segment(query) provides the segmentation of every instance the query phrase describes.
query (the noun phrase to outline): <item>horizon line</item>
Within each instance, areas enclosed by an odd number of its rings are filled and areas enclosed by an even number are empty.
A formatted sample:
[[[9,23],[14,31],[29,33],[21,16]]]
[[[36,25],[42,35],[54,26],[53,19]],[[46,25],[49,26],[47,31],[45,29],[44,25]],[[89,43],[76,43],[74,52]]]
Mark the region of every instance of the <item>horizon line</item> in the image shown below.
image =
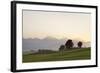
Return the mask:
[[[22,37],[22,39],[37,39],[42,40],[46,38],[51,38],[59,40],[65,39],[69,40],[68,39],[80,41],[85,42],[92,42],[90,41],[86,41],[81,39],[73,38],[66,38],[68,37],[62,38],[58,38],[50,36],[48,36],[43,38],[33,37],[35,38],[30,37],[28,38]]]

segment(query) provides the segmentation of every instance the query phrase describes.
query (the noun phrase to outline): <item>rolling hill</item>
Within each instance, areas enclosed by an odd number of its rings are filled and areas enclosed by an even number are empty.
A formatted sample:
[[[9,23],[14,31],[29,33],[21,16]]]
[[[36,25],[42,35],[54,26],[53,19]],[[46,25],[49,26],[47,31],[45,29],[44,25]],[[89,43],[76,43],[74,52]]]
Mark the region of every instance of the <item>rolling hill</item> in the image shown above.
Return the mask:
[[[31,54],[33,53],[29,54],[31,53],[27,54],[23,54],[23,61],[24,63],[33,62],[38,62],[51,61],[57,61],[70,60],[82,60],[91,59],[91,51],[90,50],[92,49],[88,48],[74,48],[74,49],[63,51],[58,51],[53,53],[45,54]]]

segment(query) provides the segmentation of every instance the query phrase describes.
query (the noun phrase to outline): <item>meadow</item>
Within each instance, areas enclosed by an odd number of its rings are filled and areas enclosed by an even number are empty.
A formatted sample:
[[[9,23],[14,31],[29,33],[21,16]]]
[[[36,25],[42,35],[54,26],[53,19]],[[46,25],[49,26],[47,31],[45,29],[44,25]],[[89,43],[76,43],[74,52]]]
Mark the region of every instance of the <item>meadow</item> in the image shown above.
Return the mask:
[[[65,61],[70,60],[84,60],[91,59],[91,48],[74,48],[70,50],[57,51],[55,52],[42,54],[42,53],[33,54],[31,53],[23,54],[23,60],[22,58],[23,62],[24,63],[35,62],[39,62],[52,61],[62,61],[67,60]]]

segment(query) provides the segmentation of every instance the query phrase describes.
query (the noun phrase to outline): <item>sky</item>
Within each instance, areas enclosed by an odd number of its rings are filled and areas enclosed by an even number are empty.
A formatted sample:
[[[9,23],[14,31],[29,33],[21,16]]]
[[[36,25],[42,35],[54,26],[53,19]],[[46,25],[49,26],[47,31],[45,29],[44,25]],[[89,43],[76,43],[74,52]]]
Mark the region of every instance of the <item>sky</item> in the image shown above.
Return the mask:
[[[38,38],[42,39],[49,36],[59,39],[67,38],[72,39],[76,39],[86,41],[90,41],[91,39],[91,34],[90,29],[91,29],[90,27],[91,23],[90,19],[91,21],[91,14],[87,13],[82,13],[66,12],[60,12],[44,11],[37,11],[27,10],[23,10],[23,38]]]

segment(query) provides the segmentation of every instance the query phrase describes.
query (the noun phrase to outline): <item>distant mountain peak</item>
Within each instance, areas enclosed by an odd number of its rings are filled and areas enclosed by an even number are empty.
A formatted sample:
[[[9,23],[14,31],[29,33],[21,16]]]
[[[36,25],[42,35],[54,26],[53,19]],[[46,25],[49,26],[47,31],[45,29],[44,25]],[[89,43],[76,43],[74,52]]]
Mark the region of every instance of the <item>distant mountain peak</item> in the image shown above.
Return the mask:
[[[28,51],[32,50],[45,49],[54,50],[58,50],[60,46],[60,45],[65,44],[68,39],[66,38],[61,39],[57,39],[53,37],[49,37],[51,36],[47,37],[46,37],[42,39],[36,38],[23,38],[22,45],[23,51]],[[89,42],[83,42],[83,47],[90,47],[91,45],[91,43]],[[78,44],[79,40],[76,40],[72,39],[74,44],[74,46],[78,47],[77,46],[77,42]]]
[[[42,39],[48,39],[53,40],[51,39],[55,40],[53,39],[57,40],[57,38],[49,36],[46,37]]]

